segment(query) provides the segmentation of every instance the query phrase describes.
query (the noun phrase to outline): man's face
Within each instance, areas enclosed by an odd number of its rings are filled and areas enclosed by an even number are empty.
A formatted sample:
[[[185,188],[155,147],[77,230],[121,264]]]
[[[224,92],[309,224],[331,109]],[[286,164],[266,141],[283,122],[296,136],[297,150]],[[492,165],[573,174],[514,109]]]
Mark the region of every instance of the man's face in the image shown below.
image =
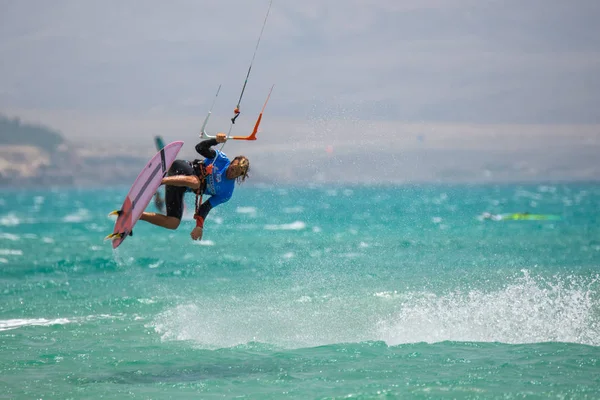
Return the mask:
[[[235,179],[241,176],[244,172],[244,168],[240,165],[239,161],[241,160],[237,159],[234,159],[230,164],[228,168],[227,167],[226,175],[228,179]]]

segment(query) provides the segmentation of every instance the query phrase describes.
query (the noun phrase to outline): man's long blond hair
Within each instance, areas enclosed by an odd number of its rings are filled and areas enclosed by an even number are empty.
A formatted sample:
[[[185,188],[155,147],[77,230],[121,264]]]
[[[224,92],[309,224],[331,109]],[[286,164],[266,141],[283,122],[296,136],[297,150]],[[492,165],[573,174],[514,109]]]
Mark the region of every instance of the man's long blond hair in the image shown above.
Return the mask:
[[[239,184],[245,181],[248,176],[249,178],[248,172],[249,174],[250,164],[248,158],[245,156],[241,155],[236,157],[232,160],[232,162],[239,159],[238,164],[243,170],[243,174],[239,176],[236,180]]]

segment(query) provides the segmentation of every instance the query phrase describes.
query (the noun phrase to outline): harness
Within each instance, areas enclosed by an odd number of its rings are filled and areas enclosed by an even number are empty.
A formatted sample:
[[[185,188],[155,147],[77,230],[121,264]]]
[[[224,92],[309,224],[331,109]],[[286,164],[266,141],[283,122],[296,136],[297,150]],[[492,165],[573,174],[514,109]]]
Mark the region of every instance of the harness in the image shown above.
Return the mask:
[[[213,170],[213,165],[206,166],[203,162],[203,160],[195,160],[192,162],[192,166],[196,175],[199,179],[200,184],[198,188],[195,192],[196,196],[195,203],[195,209],[194,218],[196,221],[196,225],[202,227],[205,220],[199,215],[199,210],[202,203],[202,195],[207,185],[207,176],[211,175]]]

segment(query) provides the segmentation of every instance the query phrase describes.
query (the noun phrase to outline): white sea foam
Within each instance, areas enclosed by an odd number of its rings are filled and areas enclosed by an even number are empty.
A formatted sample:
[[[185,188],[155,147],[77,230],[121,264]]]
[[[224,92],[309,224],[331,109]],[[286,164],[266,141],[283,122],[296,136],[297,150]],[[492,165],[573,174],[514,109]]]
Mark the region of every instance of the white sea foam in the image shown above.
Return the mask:
[[[0,233],[0,239],[8,240],[12,241],[16,241],[20,240],[20,236],[14,234],[6,233]]]
[[[238,207],[236,208],[236,212],[242,214],[256,214],[257,212],[257,208],[255,207],[250,206],[247,206],[243,207]]]
[[[91,223],[86,225],[86,229],[91,232],[103,232],[107,229],[103,226],[99,225],[95,223]]]
[[[19,218],[13,213],[10,213],[0,217],[0,225],[7,226],[16,226],[20,224],[21,222]]]
[[[0,320],[0,331],[3,331],[15,329],[28,326],[42,326],[63,325],[72,322],[68,319],[64,318],[52,319],[38,318],[33,319],[18,319]]]
[[[590,278],[556,277],[550,280],[545,278],[532,278],[526,270],[523,275],[499,290],[487,292],[474,290],[466,292],[457,291],[443,295],[424,292],[404,293],[396,299],[400,304],[400,311],[392,317],[383,319],[378,323],[379,339],[393,345],[406,343],[425,342],[431,343],[445,341],[498,342],[515,344],[550,342],[569,342],[600,346],[600,322],[598,312],[600,305],[598,295],[600,288],[599,277]],[[389,292],[376,293],[377,297],[390,299]]]
[[[272,224],[265,225],[264,229],[269,230],[302,230],[306,228],[306,224],[304,222],[300,221],[296,221],[288,224],[282,224],[278,225]]]
[[[0,255],[5,255],[3,256],[10,255],[21,256],[23,255],[23,251],[18,249],[0,249]]]
[[[377,292],[373,295],[376,297],[378,297],[388,299],[394,299],[399,297],[399,295],[397,291],[385,291],[381,292]]]
[[[345,342],[358,342],[369,339],[369,322],[365,319],[358,319],[348,312],[348,304],[340,298],[327,295],[312,296],[300,293],[283,302],[277,293],[270,293],[254,297],[226,298],[214,299],[210,298],[200,299],[165,310],[146,326],[155,329],[163,341],[190,341],[202,348],[217,348],[232,347],[253,342],[267,343],[287,348],[298,348]]]
[[[68,215],[63,218],[63,222],[73,223],[77,223],[86,221],[91,219],[90,213],[88,209],[80,208],[74,213]]]
[[[201,239],[203,240],[197,241],[194,243],[201,246],[214,246],[215,244],[215,242],[211,240],[207,240]]]

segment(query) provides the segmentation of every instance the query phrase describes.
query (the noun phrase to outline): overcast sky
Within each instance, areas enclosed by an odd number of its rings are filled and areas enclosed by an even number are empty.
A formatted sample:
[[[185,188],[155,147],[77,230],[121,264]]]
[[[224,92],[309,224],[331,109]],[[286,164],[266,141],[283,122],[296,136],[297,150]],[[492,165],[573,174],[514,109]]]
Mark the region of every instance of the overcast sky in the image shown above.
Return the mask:
[[[272,83],[276,86],[265,115],[264,130],[302,123],[310,125],[311,135],[327,134],[329,120],[353,121],[368,129],[379,121],[430,124],[600,124],[600,0],[555,1],[551,0],[274,0],[242,104],[241,125],[251,127]],[[219,84],[224,84],[215,107],[212,129],[225,130],[243,84],[270,0],[239,1],[165,0],[0,0],[0,112],[59,128],[67,137],[129,136],[134,137],[161,132],[178,136],[197,129],[211,104]]]

